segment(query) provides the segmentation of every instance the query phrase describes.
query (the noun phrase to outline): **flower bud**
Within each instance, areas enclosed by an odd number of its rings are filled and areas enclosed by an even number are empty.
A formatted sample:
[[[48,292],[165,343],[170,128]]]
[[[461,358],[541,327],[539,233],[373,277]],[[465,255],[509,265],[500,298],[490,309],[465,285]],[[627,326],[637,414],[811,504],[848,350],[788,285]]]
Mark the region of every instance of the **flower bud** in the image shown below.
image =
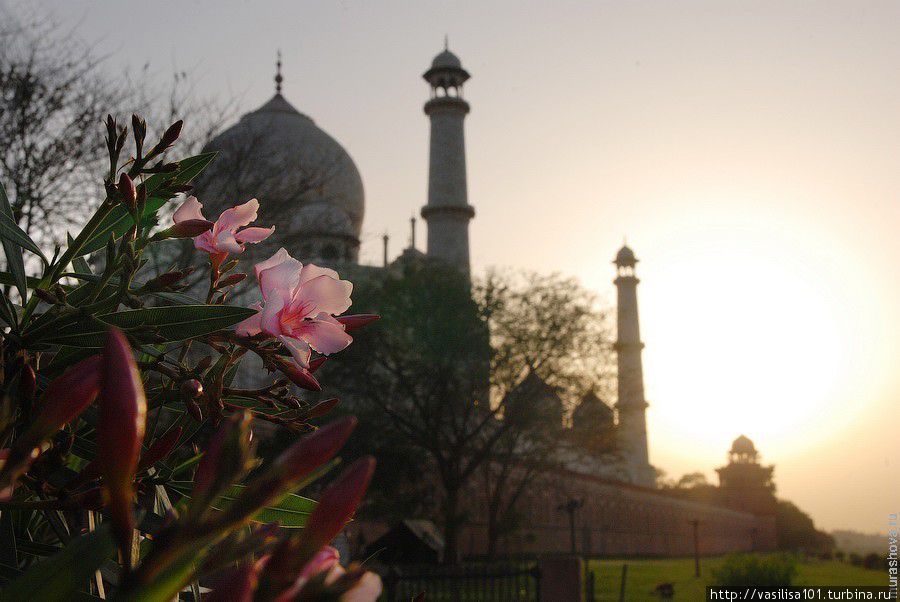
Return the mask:
[[[242,412],[231,416],[222,424],[213,436],[200,462],[195,475],[191,506],[192,514],[198,515],[221,490],[238,480],[247,469],[250,452],[250,428],[251,416],[249,412]]]
[[[123,172],[120,176],[117,187],[118,192],[122,195],[123,202],[129,211],[133,213],[136,209],[137,197],[137,192],[133,182],[127,173]]]
[[[142,146],[146,135],[146,122],[135,114],[133,114],[131,118],[133,132],[136,144],[139,149]]]
[[[284,451],[274,462],[267,472],[247,485],[243,493],[225,512],[226,520],[234,522],[244,520],[255,513],[258,508],[266,505],[295,489],[302,480],[314,470],[328,461],[340,450],[357,424],[356,417],[348,416],[331,423],[304,437]]]
[[[155,238],[161,239],[168,238],[193,238],[202,234],[210,230],[215,225],[211,221],[199,219],[191,219],[182,221],[159,233]]]
[[[105,123],[107,131],[107,136],[108,146],[111,150],[113,147],[115,138],[117,134],[116,131],[116,124],[115,119],[108,113]]]
[[[64,288],[60,284],[56,284],[51,287],[51,291],[58,300],[61,305],[65,305],[67,302],[67,294]]]
[[[352,517],[361,502],[375,469],[375,459],[368,455],[354,463],[332,484],[323,493],[308,520],[302,535],[304,557],[308,557],[333,540]]]
[[[165,290],[169,289],[187,276],[191,272],[187,271],[176,270],[164,273],[146,282],[141,288],[142,293]]]
[[[221,273],[226,273],[234,268],[239,264],[239,260],[231,260],[221,265],[220,269]],[[223,255],[227,257],[227,253]]]
[[[212,356],[209,355],[205,356],[199,361],[194,369],[196,373],[201,373],[206,371],[212,364]]]
[[[356,426],[358,420],[352,416],[346,416],[324,426],[295,443],[281,454],[273,463],[273,469],[283,482],[294,482],[298,481],[319,466],[331,459],[343,446]]]
[[[181,394],[185,400],[193,400],[199,398],[203,393],[203,385],[198,379],[189,379],[181,383],[180,390]]]
[[[178,120],[169,127],[164,134],[160,142],[160,146],[163,148],[170,146],[179,138],[183,125],[183,120]]]
[[[325,364],[328,358],[324,356],[319,356],[309,361],[309,369],[308,367],[310,373],[314,373],[324,364]]]
[[[132,565],[132,533],[135,521],[132,511],[134,492],[133,482],[139,459],[144,432],[146,413],[146,397],[140,376],[129,344],[123,333],[114,326],[108,331],[102,355],[101,384],[97,430],[98,448],[98,461],[100,465],[105,498],[112,523],[112,529],[127,567]]]
[[[284,361],[280,363],[279,368],[294,384],[303,389],[314,391],[320,391],[322,387],[309,370],[305,369],[290,361]]]
[[[354,315],[337,316],[336,319],[345,326],[345,330],[349,332],[350,331],[360,328],[380,319],[380,316],[375,314],[356,314]]]
[[[233,286],[241,282],[246,278],[247,274],[243,273],[236,273],[229,276],[222,280],[218,284],[218,288],[224,288],[228,287]]]
[[[155,440],[141,457],[138,466],[138,471],[143,470],[149,467],[168,456],[173,450],[180,439],[183,429],[179,426],[170,429],[160,437]]]
[[[34,295],[38,297],[40,300],[52,305],[56,305],[60,304],[60,300],[58,298],[53,292],[43,289],[38,288],[34,290]]]
[[[124,146],[128,131],[127,126],[123,126],[119,132],[115,145],[115,155],[117,159],[121,151]]]
[[[183,278],[184,276],[183,272],[179,271],[173,271],[162,274],[154,280],[159,286],[163,288],[167,288],[175,284]]]
[[[308,420],[314,419],[322,416],[331,411],[339,402],[339,398],[332,398],[321,401],[310,408],[307,413],[305,418]]]
[[[38,414],[28,430],[16,443],[16,447],[22,446],[33,447],[56,432],[83,412],[97,397],[100,385],[100,356],[91,356],[73,366],[49,385],[42,396],[38,409]]]

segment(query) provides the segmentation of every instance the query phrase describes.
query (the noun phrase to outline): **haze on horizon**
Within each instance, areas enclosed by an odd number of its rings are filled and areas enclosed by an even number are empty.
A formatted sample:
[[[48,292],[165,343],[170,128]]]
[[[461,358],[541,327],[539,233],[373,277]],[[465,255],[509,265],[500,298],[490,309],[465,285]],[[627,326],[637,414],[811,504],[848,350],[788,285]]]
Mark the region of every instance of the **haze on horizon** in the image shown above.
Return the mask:
[[[381,233],[390,232],[393,254],[408,244],[408,219],[426,200],[428,128],[421,108],[429,93],[420,76],[449,33],[450,46],[473,76],[464,91],[473,108],[467,122],[469,197],[478,212],[471,229],[474,268],[503,267],[572,274],[610,303],[614,300],[610,260],[625,236],[638,255],[651,461],[673,477],[700,469],[712,479],[732,439],[742,433],[750,436],[775,471],[779,494],[811,514],[819,527],[881,531],[900,498],[897,475],[900,336],[900,200],[900,84],[899,3],[883,1],[751,2],[392,2],[186,1],[97,3],[85,0],[42,0],[39,4],[108,57],[107,68],[139,70],[147,61],[160,78],[182,68],[194,77],[198,93],[238,99],[242,113],[270,98],[276,48],[284,53],[285,96],[348,149],[364,177],[367,210],[362,250],[364,261],[379,262]],[[0,2],[0,17],[14,13],[16,4]]]

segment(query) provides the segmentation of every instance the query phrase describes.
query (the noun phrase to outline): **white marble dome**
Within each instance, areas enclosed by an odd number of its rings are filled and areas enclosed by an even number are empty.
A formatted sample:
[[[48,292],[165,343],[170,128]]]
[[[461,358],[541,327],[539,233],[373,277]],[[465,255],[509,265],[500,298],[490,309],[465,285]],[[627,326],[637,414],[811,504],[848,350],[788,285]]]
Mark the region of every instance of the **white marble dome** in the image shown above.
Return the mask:
[[[219,155],[196,182],[195,194],[203,202],[207,216],[213,217],[226,208],[255,197],[260,201],[259,217],[256,224],[262,226],[276,225],[276,233],[259,248],[248,248],[249,254],[261,256],[282,245],[300,258],[305,236],[315,229],[320,240],[332,236],[341,261],[357,261],[361,228],[364,215],[364,194],[361,176],[351,157],[339,143],[278,93],[260,108],[243,116],[237,123],[217,136],[204,148],[204,152],[217,151]]]

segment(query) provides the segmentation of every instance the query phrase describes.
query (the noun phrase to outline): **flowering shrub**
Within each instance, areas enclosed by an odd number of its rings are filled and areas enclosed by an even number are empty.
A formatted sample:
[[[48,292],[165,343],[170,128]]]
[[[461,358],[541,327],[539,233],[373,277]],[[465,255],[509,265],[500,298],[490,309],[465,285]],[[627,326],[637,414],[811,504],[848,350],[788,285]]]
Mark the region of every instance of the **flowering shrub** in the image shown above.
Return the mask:
[[[263,300],[251,308],[225,304],[234,287],[245,278],[237,258],[247,245],[270,237],[275,228],[253,226],[259,204],[255,199],[223,212],[215,222],[205,219],[199,200],[190,196],[174,214],[174,224],[157,228],[157,213],[214,158],[210,153],[174,162],[161,158],[179,137],[181,121],[170,127],[153,147],[145,148],[146,124],[132,117],[133,157],[121,159],[129,132],[111,117],[106,122],[109,169],[105,179],[106,198],[81,231],[48,258],[16,223],[0,183],[0,231],[7,267],[0,275],[5,294],[0,297],[0,570],[4,600],[66,600],[92,596],[124,600],[169,601],[185,590],[209,600],[375,600],[381,591],[379,578],[357,565],[342,567],[331,542],[357,510],[373,473],[375,461],[366,457],[351,465],[326,488],[318,503],[294,493],[327,473],[357,422],[349,416],[315,429],[309,422],[333,409],[336,399],[311,405],[292,393],[291,384],[319,391],[315,374],[327,355],[342,350],[353,341],[348,332],[373,320],[376,316],[341,316],[350,306],[351,284],[329,269],[299,263],[283,249],[254,268]],[[208,253],[209,283],[205,303],[188,296],[184,280],[194,267],[180,266],[153,277],[147,275],[145,250],[181,238],[193,238],[195,247]],[[273,461],[260,465],[254,454],[253,424],[262,420],[296,432],[298,440]],[[240,388],[232,382],[243,356],[255,353],[277,378],[260,389]],[[36,277],[26,275],[24,254],[41,270]]]

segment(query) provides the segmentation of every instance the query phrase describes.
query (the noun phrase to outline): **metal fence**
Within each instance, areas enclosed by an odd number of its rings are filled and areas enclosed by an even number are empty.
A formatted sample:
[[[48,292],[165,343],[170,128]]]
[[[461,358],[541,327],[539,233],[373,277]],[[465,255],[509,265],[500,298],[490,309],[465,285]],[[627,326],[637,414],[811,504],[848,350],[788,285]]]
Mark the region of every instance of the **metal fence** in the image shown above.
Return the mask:
[[[536,564],[523,565],[505,564],[479,564],[442,567],[426,566],[396,566],[388,568],[382,576],[384,587],[384,600],[390,602],[409,601],[420,592],[425,592],[427,602],[502,602],[539,601],[540,571]]]

